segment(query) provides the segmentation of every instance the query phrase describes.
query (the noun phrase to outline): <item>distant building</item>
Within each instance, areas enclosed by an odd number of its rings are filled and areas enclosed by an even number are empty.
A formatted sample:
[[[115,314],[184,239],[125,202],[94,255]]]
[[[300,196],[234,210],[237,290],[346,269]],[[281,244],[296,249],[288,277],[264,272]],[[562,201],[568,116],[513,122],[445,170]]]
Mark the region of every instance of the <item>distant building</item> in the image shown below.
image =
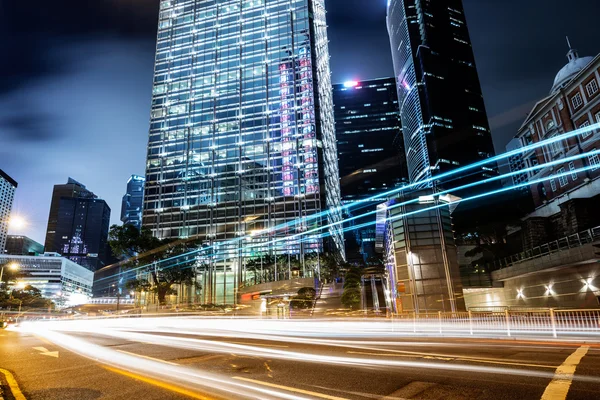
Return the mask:
[[[600,224],[600,214],[597,207],[600,191],[600,156],[596,154],[542,168],[528,173],[527,179],[532,180],[548,179],[543,182],[530,185],[530,190],[536,208],[534,212],[528,215],[524,223],[524,242],[525,248],[537,246],[560,237],[573,234]],[[524,122],[512,142],[519,148],[572,131],[579,128],[584,128],[600,122],[600,55],[593,57],[580,57],[575,49],[570,49],[567,55],[568,63],[558,72],[549,95],[537,103]],[[555,142],[550,145],[530,150],[521,155],[521,163],[516,168],[526,168],[553,161],[584,154],[599,148],[600,129],[586,131],[575,137]],[[575,171],[586,167],[590,168],[582,172]],[[565,175],[558,177],[552,179],[553,175]]]
[[[407,181],[406,161],[404,155],[401,125],[394,77],[356,82],[349,82],[333,85],[333,96],[336,126],[336,131],[342,202],[348,204],[389,191]],[[366,259],[374,254],[375,234],[375,226],[373,225],[346,233],[346,254],[349,261],[359,261],[359,257]],[[376,206],[388,199],[382,198],[355,210],[358,214],[376,210]],[[374,215],[363,220],[356,220],[351,223],[357,225],[370,220],[375,221]]]
[[[94,271],[106,265],[108,258],[108,234],[110,222],[110,209],[106,202],[100,199],[78,182],[69,179],[67,185],[56,185],[54,189],[47,235],[47,241],[45,247],[46,252],[55,252],[88,269]]]
[[[145,178],[137,175],[132,175],[127,182],[127,190],[125,195],[123,196],[121,210],[121,221],[126,225],[130,225],[140,229],[142,220],[144,192]]]
[[[40,290],[43,297],[53,300],[60,307],[87,303],[92,293],[93,273],[87,269],[56,253],[45,253],[40,256],[10,255],[0,255],[0,264],[17,263],[23,276],[18,280],[25,285],[30,285]]]
[[[400,107],[403,133],[410,183],[425,181],[424,186],[440,185],[446,189],[475,182],[498,175],[496,163],[488,163],[459,176],[452,176],[436,181],[436,176],[473,163],[484,161],[494,156],[494,148],[465,14],[461,0],[444,1],[388,0],[387,23],[389,33]],[[454,194],[461,197],[488,191],[491,187],[500,187],[499,183],[472,187]]]
[[[54,185],[48,221],[45,243],[45,247],[46,251],[57,251],[53,249],[59,247],[55,243],[57,225],[58,221],[60,202],[62,198],[97,198],[91,191],[87,190],[85,186],[71,178],[68,178],[68,182],[65,184]]]
[[[44,253],[44,246],[41,244],[25,236],[19,235],[8,235],[6,243],[5,254],[10,255],[38,255]]]
[[[0,253],[1,255],[4,251],[8,233],[8,226],[16,189],[18,185],[16,181],[3,171],[0,168]]]

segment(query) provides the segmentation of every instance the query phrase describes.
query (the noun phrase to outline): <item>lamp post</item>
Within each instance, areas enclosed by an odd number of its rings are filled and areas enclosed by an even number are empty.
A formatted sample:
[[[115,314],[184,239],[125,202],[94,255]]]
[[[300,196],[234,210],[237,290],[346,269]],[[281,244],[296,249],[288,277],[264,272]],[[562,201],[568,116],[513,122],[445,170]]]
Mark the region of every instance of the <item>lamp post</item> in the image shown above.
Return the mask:
[[[18,270],[19,267],[18,264],[17,264],[13,262],[13,263],[8,264],[8,268],[14,271]],[[0,284],[1,284],[4,272],[4,265],[3,265],[0,270]]]

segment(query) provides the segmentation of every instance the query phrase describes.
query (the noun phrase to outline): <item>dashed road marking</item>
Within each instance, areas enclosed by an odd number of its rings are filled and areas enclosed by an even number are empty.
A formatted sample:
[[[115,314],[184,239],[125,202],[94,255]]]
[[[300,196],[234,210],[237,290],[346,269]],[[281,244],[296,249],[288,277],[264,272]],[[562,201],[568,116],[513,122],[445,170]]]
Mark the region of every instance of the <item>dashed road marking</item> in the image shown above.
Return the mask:
[[[566,400],[576,369],[578,365],[589,350],[590,346],[581,346],[566,359],[562,365],[557,368],[553,379],[547,387],[542,396],[541,400]]]
[[[329,400],[348,400],[348,399],[324,394],[296,388],[270,383],[243,377],[233,377],[233,379],[240,380],[264,386],[280,389],[288,391],[312,396]]]
[[[123,350],[116,350],[116,351],[121,353],[130,355],[150,360],[168,364],[173,365],[179,365],[179,364],[172,362],[160,359],[142,355],[125,351]]]
[[[358,352],[352,351],[348,351],[347,354],[355,354],[375,356],[390,357],[420,358],[425,359],[448,361],[461,361],[483,363],[506,365],[522,366],[527,367],[546,368],[555,369],[557,366],[534,364],[506,361],[499,361],[483,358],[473,358],[457,356],[458,357],[446,357],[438,356],[413,353],[413,354],[380,353]]]

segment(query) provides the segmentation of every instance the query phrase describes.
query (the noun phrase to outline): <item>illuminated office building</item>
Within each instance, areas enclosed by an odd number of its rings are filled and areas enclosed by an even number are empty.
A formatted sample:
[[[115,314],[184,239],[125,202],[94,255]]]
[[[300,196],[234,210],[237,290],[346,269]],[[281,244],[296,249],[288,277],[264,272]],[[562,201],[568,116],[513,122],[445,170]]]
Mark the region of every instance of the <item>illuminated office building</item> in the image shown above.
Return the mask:
[[[364,205],[347,211],[348,217],[376,210],[377,205],[389,199],[384,198],[366,202],[365,200],[373,196],[387,192],[406,183],[407,178],[397,94],[394,77],[361,81],[351,81],[333,86],[333,91],[340,176],[342,203],[349,204],[359,201],[364,201]],[[365,261],[370,257],[375,255],[375,226],[371,225],[345,233],[346,254],[349,262]],[[367,217],[347,222],[348,227],[376,221],[372,215]]]
[[[435,177],[451,170],[490,158],[494,155],[493,143],[465,15],[461,0],[442,0],[430,1],[408,0],[389,0],[387,22],[395,71],[410,182],[428,181],[424,186],[433,186],[434,182],[448,189],[498,175],[496,163],[490,163],[468,173],[435,182]],[[462,197],[489,190],[490,186],[478,186],[456,194]]]
[[[15,191],[18,185],[16,181],[3,171],[0,168],[0,254],[4,253],[5,245],[7,240],[9,221],[13,204]]]
[[[121,216],[121,220],[124,225],[130,225],[140,229],[142,220],[143,200],[144,192],[145,178],[137,175],[132,175],[127,182],[127,190],[122,199]]]
[[[212,302],[232,302],[234,290],[248,276],[244,268],[246,259],[267,254],[283,254],[301,261],[307,252],[320,252],[327,248],[338,253],[344,253],[340,229],[331,229],[325,241],[311,229],[342,217],[336,208],[340,205],[339,181],[324,0],[208,0],[204,1],[173,0],[161,2],[147,161],[143,224],[159,238],[195,238],[211,250],[205,262],[213,273],[204,286]],[[306,218],[327,210],[334,210],[325,218]],[[290,224],[285,228],[273,229],[283,224]]]

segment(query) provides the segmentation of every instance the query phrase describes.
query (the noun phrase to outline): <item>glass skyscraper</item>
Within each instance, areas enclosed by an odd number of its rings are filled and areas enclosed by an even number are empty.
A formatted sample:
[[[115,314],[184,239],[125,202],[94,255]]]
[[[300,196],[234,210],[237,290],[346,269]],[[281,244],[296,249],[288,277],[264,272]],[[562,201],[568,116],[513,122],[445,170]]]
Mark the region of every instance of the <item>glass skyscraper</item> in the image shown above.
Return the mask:
[[[341,218],[338,168],[324,0],[171,0],[161,2],[147,163],[143,224],[159,238],[196,238],[211,250],[203,262],[211,271],[204,285],[212,302],[231,301],[233,291],[246,277],[245,260],[265,254],[282,254],[302,260],[305,253],[323,251],[326,246],[338,253],[344,252],[340,227],[328,230],[326,241],[313,229]],[[332,210],[326,217],[308,218],[327,210]]]
[[[136,175],[132,175],[127,182],[127,190],[122,199],[121,214],[121,221],[126,225],[134,226],[139,229],[141,228],[142,218],[143,202],[145,179],[144,177]]]
[[[387,21],[399,97],[400,109],[410,181],[415,182],[427,180],[456,168],[489,158],[495,153],[463,6],[461,0],[441,0],[431,1],[409,0],[389,0]],[[437,182],[447,189],[498,175],[496,164],[490,163],[466,175]],[[463,197],[470,193],[486,191],[481,187],[476,187],[469,191],[461,191],[458,195]]]
[[[332,86],[335,109],[336,131],[338,150],[342,203],[348,204],[366,199],[401,186],[407,181],[406,163],[403,147],[402,131],[399,112],[395,78],[384,78],[371,80],[346,82]],[[354,262],[367,259],[375,254],[375,224],[345,233],[347,261]],[[361,214],[370,211],[375,211],[377,205],[389,199],[384,197],[370,202],[365,202],[363,206],[348,212],[348,216]],[[375,222],[374,215],[348,223],[358,225],[369,222]]]

